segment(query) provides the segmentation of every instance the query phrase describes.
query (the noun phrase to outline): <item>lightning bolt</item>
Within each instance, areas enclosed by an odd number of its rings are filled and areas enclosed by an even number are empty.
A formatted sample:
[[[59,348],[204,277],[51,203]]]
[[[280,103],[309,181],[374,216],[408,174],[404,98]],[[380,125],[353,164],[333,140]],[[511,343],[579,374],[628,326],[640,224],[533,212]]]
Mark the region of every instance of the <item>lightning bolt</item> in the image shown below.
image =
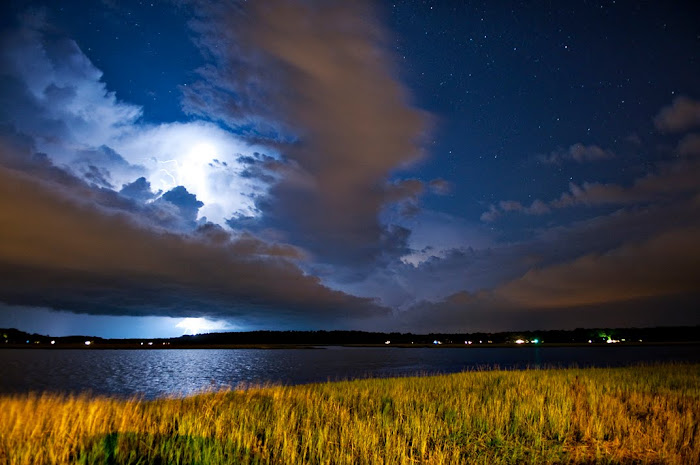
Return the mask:
[[[160,168],[158,171],[166,174],[172,181],[173,186],[176,186],[178,183],[176,177],[170,172],[165,168]],[[173,159],[171,160],[167,160],[163,161],[157,160],[157,163],[164,165],[164,164],[173,163],[175,166],[178,173],[180,169],[180,165],[177,160]]]

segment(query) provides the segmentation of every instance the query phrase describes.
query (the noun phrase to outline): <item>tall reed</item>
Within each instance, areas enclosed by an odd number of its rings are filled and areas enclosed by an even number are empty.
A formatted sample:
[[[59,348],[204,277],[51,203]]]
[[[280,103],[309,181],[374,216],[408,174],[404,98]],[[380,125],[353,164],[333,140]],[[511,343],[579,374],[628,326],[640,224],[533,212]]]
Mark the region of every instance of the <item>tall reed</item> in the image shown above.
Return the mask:
[[[529,463],[658,463],[681,464],[700,463],[700,365],[659,365],[621,368],[555,369],[516,371],[482,371],[438,376],[364,380],[293,386],[271,386],[205,393],[189,397],[146,401],[137,399],[123,400],[101,397],[31,394],[0,397],[0,463],[23,464],[101,463],[118,464],[225,464],[234,463],[333,464],[384,463],[388,464]]]

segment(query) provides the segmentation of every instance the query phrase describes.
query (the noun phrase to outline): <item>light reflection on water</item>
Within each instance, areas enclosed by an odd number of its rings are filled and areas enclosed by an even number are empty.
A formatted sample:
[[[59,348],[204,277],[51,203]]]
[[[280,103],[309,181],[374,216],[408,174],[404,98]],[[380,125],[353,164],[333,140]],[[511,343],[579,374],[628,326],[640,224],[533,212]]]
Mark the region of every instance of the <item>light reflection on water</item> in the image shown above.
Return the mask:
[[[211,388],[234,387],[240,384],[259,384],[270,383],[295,384],[354,378],[457,372],[477,368],[516,368],[556,366],[617,366],[643,362],[676,361],[700,362],[700,352],[696,346],[604,347],[475,348],[463,349],[437,348],[352,348],[330,347],[322,350],[304,349],[261,350],[257,349],[180,349],[158,350],[28,350],[0,349],[0,393],[38,391],[67,392],[91,392],[97,394],[126,396],[139,395],[150,398],[168,395],[189,394]]]

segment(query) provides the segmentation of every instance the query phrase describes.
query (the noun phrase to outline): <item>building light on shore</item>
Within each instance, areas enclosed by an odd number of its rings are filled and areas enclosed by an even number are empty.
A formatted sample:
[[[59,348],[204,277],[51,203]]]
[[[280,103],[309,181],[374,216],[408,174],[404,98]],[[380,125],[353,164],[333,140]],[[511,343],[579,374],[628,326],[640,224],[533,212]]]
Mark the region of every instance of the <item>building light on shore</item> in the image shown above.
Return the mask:
[[[91,345],[91,341],[85,341],[84,345],[85,344],[87,346]]]
[[[391,342],[392,341],[389,340],[385,341],[385,345],[389,345]]]
[[[53,345],[57,342],[55,340],[51,340],[50,343],[52,345]]]
[[[514,343],[519,344],[524,344],[526,341],[522,339],[518,339],[514,341],[516,342]]]

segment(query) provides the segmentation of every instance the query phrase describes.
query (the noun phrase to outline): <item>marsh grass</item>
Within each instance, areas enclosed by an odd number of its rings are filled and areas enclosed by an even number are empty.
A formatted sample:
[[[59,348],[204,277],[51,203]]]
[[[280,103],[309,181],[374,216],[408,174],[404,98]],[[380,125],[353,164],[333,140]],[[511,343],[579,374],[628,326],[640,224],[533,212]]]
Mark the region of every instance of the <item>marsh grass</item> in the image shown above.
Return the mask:
[[[148,401],[48,394],[33,394],[0,397],[0,463],[22,464],[101,463],[113,464],[316,463],[320,464],[507,463],[654,463],[687,464],[700,463],[700,365],[658,365],[621,368],[557,369],[516,371],[483,371],[437,376],[349,381],[295,386],[271,386],[205,393],[195,396]]]

